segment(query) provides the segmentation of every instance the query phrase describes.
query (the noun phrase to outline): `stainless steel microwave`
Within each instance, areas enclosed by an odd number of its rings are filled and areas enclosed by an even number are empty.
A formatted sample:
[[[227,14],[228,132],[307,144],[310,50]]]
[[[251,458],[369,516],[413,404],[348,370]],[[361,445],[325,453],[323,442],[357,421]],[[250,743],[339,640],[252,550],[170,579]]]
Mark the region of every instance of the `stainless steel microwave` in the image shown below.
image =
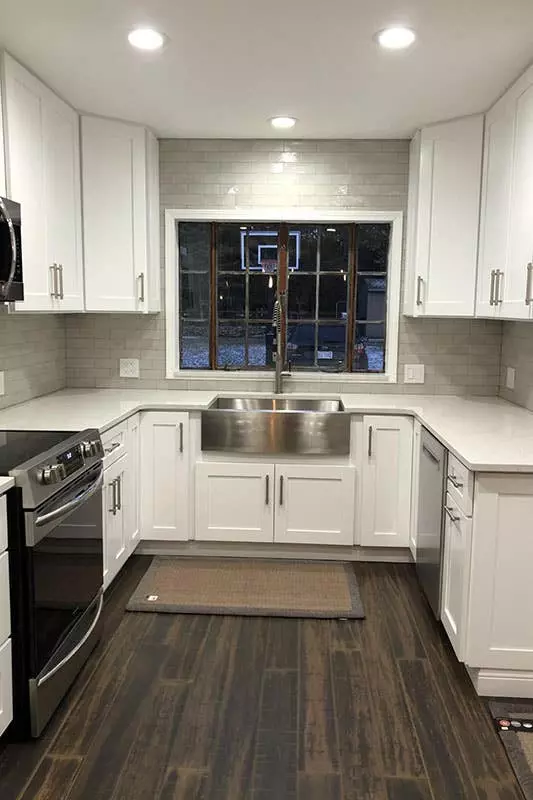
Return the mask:
[[[21,243],[21,212],[19,204],[6,198],[0,198],[0,302],[20,301],[24,299]]]

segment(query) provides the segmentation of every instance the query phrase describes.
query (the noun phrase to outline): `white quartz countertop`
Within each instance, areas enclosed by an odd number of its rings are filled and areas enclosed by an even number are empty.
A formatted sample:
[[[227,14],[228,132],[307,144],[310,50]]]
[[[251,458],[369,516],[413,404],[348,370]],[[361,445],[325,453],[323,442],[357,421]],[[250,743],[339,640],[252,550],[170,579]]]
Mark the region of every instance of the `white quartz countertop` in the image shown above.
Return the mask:
[[[0,495],[4,494],[7,491],[15,484],[14,479],[9,477],[0,477]]]
[[[405,414],[415,417],[470,469],[478,471],[490,471],[533,472],[533,413],[498,398],[473,398],[378,394],[342,394],[341,398],[347,412],[357,414]],[[95,389],[80,390],[67,389],[0,411],[0,430],[80,430],[93,427],[103,432],[140,410],[179,410],[194,411],[206,409],[218,395],[232,393],[215,391],[195,392],[172,390],[129,390]],[[318,396],[299,393],[295,396]]]

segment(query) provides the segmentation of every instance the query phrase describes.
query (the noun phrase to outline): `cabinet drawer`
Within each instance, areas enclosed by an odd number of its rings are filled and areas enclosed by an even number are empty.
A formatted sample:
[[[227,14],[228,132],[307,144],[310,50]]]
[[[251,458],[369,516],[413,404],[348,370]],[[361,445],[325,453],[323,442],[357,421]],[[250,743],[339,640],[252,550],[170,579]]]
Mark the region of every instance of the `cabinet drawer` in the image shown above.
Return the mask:
[[[127,420],[105,432],[101,437],[104,450],[104,460],[103,458],[104,469],[108,467],[112,464],[119,458],[126,454],[127,450]]]
[[[459,507],[462,512],[468,516],[472,516],[473,501],[474,473],[470,472],[463,463],[451,454],[449,454],[448,465],[448,471],[447,490],[454,501]]]
[[[12,660],[11,639],[9,639],[0,646],[0,736],[6,729],[13,718],[12,676]]]
[[[0,557],[0,642],[2,642],[10,636],[11,631],[10,608],[9,575],[9,567],[8,552],[6,551]]]
[[[7,548],[8,544],[7,535],[7,499],[5,494],[0,497],[0,553],[4,552]]]

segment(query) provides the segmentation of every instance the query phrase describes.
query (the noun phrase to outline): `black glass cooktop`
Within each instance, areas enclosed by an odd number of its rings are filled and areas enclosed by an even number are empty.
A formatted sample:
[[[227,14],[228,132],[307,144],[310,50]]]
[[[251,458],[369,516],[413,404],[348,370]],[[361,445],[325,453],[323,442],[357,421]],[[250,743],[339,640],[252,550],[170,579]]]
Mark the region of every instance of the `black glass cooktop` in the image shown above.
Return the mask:
[[[51,448],[75,435],[73,431],[0,431],[0,475],[7,475],[9,471],[19,467],[27,461],[44,454]]]

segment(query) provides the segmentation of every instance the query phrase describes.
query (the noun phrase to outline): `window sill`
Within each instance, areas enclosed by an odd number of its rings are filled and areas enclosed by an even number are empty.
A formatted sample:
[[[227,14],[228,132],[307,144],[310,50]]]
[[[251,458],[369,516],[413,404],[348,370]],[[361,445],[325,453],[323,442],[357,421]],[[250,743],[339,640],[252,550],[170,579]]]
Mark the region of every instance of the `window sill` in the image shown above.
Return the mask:
[[[308,372],[298,371],[284,377],[284,380],[289,380],[291,384],[307,383],[314,381],[325,384],[351,383],[356,384],[397,384],[397,376],[385,373],[381,374],[362,373],[325,373],[312,371]],[[173,373],[167,374],[166,379],[171,380],[184,380],[227,381],[236,381],[250,380],[272,384],[275,376],[273,371],[235,371],[213,370],[183,370]]]

